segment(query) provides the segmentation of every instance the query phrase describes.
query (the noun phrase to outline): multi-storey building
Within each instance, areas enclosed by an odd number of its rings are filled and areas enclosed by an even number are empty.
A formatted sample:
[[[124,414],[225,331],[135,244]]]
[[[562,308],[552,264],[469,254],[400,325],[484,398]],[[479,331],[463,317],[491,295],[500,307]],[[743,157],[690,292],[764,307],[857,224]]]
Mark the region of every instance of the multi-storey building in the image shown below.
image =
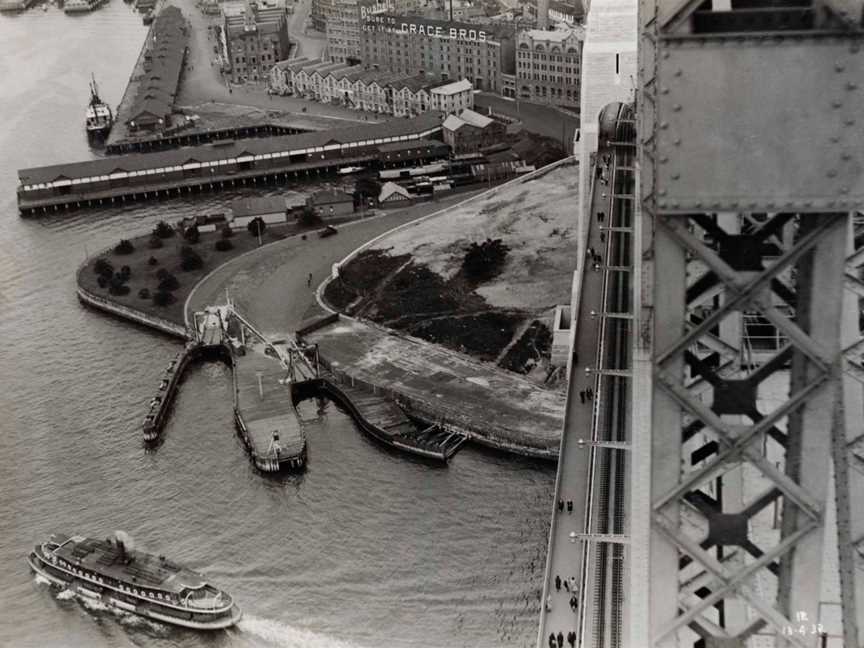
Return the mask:
[[[338,0],[312,0],[310,11],[310,20],[312,28],[316,31],[326,33],[326,25],[332,11],[333,3]]]
[[[449,145],[454,154],[460,154],[476,152],[485,147],[500,143],[505,138],[506,126],[502,123],[465,108],[459,115],[450,114],[442,124],[442,132],[445,143]]]
[[[513,73],[515,66],[515,42],[513,26],[463,23],[389,14],[375,14],[367,17],[362,25],[361,40],[361,59],[364,66],[371,69],[414,74],[424,73],[428,78],[444,80],[468,79],[475,88],[499,93],[502,87],[501,73]]]
[[[474,104],[473,87],[469,80],[465,79],[437,87],[431,90],[431,107],[446,114],[458,113],[466,109],[472,108]]]
[[[518,0],[524,18],[530,21],[539,28],[544,25],[550,26],[560,22],[571,26],[583,23],[586,13],[582,0],[572,0],[565,2],[557,0]],[[546,13],[545,17],[540,14]]]
[[[268,8],[260,8],[252,3],[248,3],[239,10],[233,11],[227,7],[224,8],[224,27],[226,54],[231,82],[237,83],[265,80],[272,65],[288,56],[290,45],[288,30],[287,12],[284,7]]]
[[[327,56],[330,60],[352,64],[360,63],[361,26],[368,16],[382,13],[403,14],[413,14],[424,9],[432,0],[313,0],[320,3],[320,11],[324,17],[327,39]]]
[[[338,104],[360,110],[396,116],[412,116],[431,110],[440,110],[446,112],[459,111],[473,106],[473,88],[467,80],[442,85],[440,81],[429,78],[423,74],[408,76],[401,73],[367,70],[362,66],[302,59],[304,60],[279,62],[270,72],[271,91],[293,94],[324,103]]]
[[[516,59],[516,91],[519,98],[537,102],[565,107],[575,111],[579,111],[580,101],[581,57],[584,33],[580,27],[552,31],[528,30],[520,32],[517,36]]]

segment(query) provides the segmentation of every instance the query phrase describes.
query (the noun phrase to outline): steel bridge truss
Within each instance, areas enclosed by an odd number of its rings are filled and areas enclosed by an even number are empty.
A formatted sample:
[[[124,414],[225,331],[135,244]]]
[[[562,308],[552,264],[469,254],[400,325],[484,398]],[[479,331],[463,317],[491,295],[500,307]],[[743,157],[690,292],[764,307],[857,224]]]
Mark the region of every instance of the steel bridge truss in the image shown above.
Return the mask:
[[[676,579],[652,577],[654,611],[667,610],[653,625],[655,643],[673,645],[686,627],[693,642],[736,639],[735,646],[766,628],[792,645],[812,646],[816,637],[829,631],[821,604],[824,558],[831,553],[825,544],[830,465],[833,457],[835,480],[849,480],[849,467],[862,460],[848,447],[843,417],[841,329],[845,264],[835,253],[846,241],[848,214],[773,215],[760,230],[744,235],[726,232],[708,214],[662,215],[655,219],[654,247],[663,251],[654,257],[654,303],[685,303],[676,318],[663,318],[664,335],[657,331],[654,364],[654,437],[655,471],[651,508],[652,539],[659,540],[651,558],[668,563]],[[723,322],[738,319],[743,312],[759,314],[782,332],[788,343],[763,362],[743,362],[714,351]],[[745,484],[740,501],[724,501],[721,477],[740,470]],[[793,244],[780,254],[763,242],[787,226],[798,230]],[[837,529],[854,552],[849,505],[838,500],[837,522],[846,519],[844,530]],[[762,412],[757,402],[777,390],[776,381],[788,382],[788,396]],[[729,618],[727,605],[736,598],[748,607],[744,625]],[[689,265],[703,272],[689,287],[684,280]],[[702,296],[720,285],[708,314]],[[772,517],[771,506],[782,512],[778,530]],[[702,390],[693,389],[696,377],[701,379]],[[848,607],[855,611],[854,587]],[[795,276],[794,287],[781,277]]]
[[[629,646],[838,646],[861,648],[864,644],[864,349],[859,320],[864,292],[864,238],[854,216],[864,202],[858,157],[854,94],[862,83],[861,34],[816,2],[731,3],[731,10],[711,9],[712,3],[642,0],[640,7],[640,57],[638,215],[633,224],[638,263],[634,266],[633,386],[631,412],[630,596],[626,606]],[[750,326],[773,329],[774,347],[748,345]],[[771,115],[771,109],[787,111],[783,122]]]

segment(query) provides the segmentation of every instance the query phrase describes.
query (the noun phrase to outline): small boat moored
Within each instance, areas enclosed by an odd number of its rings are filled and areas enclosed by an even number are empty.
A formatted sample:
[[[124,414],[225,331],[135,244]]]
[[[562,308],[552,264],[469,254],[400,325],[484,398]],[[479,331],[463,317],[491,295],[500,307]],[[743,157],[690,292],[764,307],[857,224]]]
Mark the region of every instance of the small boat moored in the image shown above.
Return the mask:
[[[123,532],[116,532],[113,538],[101,540],[80,536],[52,535],[48,541],[36,546],[27,559],[32,570],[52,583],[113,608],[161,622],[199,630],[215,630],[231,627],[241,619],[242,612],[229,595],[208,583],[203,576],[168,560],[163,556],[155,556],[133,548],[131,538]]]
[[[105,137],[110,131],[113,124],[113,115],[110,108],[100,97],[98,93],[98,88],[95,81],[95,77],[92,77],[90,85],[91,95],[86,114],[86,119],[85,124],[88,135],[93,136]]]

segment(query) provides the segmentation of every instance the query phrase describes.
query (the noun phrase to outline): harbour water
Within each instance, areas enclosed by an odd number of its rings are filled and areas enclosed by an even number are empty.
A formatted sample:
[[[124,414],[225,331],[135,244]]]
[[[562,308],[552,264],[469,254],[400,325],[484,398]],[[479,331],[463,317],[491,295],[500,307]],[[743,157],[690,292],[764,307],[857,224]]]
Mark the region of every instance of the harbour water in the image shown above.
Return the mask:
[[[176,201],[30,220],[19,219],[15,203],[16,169],[90,157],[83,126],[90,72],[95,74],[105,99],[116,107],[146,31],[138,15],[118,0],[89,15],[70,17],[54,6],[0,17],[0,130],[0,376],[0,646],[17,648],[157,646],[368,647],[528,646],[534,643],[554,471],[549,465],[466,448],[444,469],[386,453],[356,432],[347,418],[328,404],[319,415],[314,401],[300,407],[309,424],[309,469],[301,477],[265,478],[252,469],[231,423],[230,376],[221,364],[202,365],[183,385],[161,448],[148,455],[142,446],[140,422],[165,365],[179,348],[177,342],[81,308],[74,295],[74,271],[86,253],[112,245],[122,235],[145,233],[159,220],[207,210],[224,211],[229,194],[197,197],[195,203]],[[238,628],[210,637],[92,608],[35,580],[23,560],[31,546],[55,531],[104,535],[124,529],[146,548],[202,571],[236,597],[246,613]]]

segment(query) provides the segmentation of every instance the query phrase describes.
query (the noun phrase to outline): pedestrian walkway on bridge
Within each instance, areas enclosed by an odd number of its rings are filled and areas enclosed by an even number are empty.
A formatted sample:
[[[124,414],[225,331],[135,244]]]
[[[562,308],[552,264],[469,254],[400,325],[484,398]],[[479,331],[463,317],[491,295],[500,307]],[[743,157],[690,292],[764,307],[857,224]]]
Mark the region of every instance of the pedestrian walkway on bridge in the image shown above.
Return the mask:
[[[559,645],[558,634],[572,646],[580,635],[580,621],[586,594],[583,590],[585,576],[581,571],[585,546],[582,536],[586,529],[586,515],[590,494],[587,490],[592,471],[591,446],[595,415],[599,405],[595,400],[595,380],[591,370],[595,363],[600,345],[601,320],[596,314],[603,311],[604,254],[609,240],[608,232],[613,206],[613,193],[610,186],[614,160],[611,148],[601,142],[592,176],[589,217],[585,221],[586,240],[585,251],[578,270],[581,274],[576,330],[555,492],[555,497],[543,590],[543,599],[537,648]]]

